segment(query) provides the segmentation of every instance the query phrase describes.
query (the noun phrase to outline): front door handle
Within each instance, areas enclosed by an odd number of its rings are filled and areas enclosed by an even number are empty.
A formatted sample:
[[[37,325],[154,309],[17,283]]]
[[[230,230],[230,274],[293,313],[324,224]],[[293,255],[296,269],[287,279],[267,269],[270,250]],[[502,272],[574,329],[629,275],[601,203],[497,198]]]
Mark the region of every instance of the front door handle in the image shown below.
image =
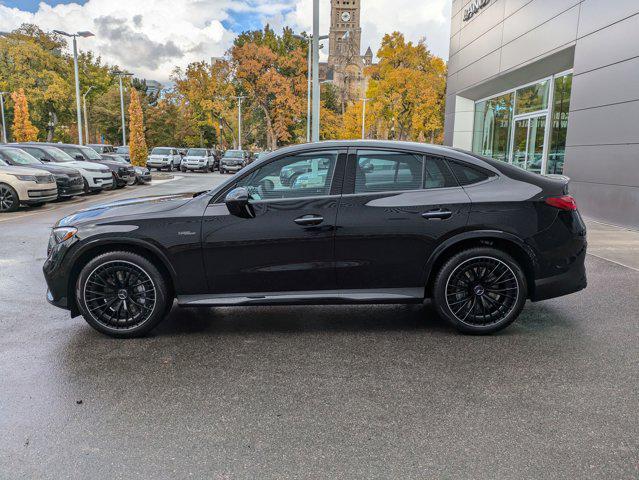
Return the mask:
[[[425,212],[421,214],[423,218],[428,219],[447,219],[451,217],[453,213],[449,210],[445,210],[439,209],[437,210],[433,210]]]
[[[298,218],[294,220],[295,223],[302,226],[312,226],[321,224],[324,220],[323,216],[315,215],[306,215]]]

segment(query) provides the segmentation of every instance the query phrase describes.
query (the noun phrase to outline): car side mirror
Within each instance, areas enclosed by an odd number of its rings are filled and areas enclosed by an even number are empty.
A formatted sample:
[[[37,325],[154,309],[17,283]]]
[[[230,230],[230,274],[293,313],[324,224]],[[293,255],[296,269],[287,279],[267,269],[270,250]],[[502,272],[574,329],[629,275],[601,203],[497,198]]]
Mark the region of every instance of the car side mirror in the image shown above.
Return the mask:
[[[80,154],[76,154],[74,158],[79,161],[84,161],[84,157]]]
[[[374,165],[371,163],[367,163],[361,167],[363,172],[366,173],[370,173],[374,171]]]
[[[46,157],[42,157],[39,159],[43,162],[50,162],[50,160]]]
[[[225,203],[230,213],[235,216],[246,219],[255,217],[255,213],[252,206],[249,201],[250,199],[250,195],[248,191],[245,187],[238,187],[231,190],[225,197]]]

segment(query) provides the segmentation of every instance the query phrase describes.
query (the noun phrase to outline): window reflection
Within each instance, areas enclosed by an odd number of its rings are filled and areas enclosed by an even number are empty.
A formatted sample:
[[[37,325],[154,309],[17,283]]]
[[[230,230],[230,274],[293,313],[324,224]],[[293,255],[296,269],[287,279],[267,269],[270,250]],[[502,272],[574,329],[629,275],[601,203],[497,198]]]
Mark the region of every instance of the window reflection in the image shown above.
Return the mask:
[[[572,73],[564,76],[555,78],[553,100],[553,105],[551,121],[551,128],[550,145],[546,173],[551,174],[562,174],[564,162],[569,110],[572,79]]]
[[[473,137],[473,152],[499,160],[508,161],[509,155],[510,133],[510,126],[512,115],[513,94],[511,93],[482,102],[476,103],[475,114],[475,129]]]
[[[518,89],[516,95],[516,102],[515,115],[519,115],[533,112],[541,110],[545,110],[548,106],[549,84],[549,79],[535,84]]]

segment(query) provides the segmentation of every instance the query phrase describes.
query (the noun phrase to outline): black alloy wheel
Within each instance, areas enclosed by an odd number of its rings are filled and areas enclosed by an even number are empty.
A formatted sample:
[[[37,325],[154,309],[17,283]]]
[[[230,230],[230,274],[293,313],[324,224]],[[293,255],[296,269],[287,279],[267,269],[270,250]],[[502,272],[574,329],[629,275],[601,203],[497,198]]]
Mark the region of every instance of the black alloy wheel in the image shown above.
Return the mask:
[[[144,334],[157,325],[165,315],[167,303],[166,282],[155,266],[142,256],[129,252],[110,252],[97,257],[86,265],[79,276],[76,291],[76,297],[84,317],[91,326],[104,333],[119,337],[132,337]]]
[[[469,333],[490,333],[504,328],[517,318],[523,308],[527,295],[525,276],[521,268],[513,258],[500,250],[482,247],[463,251],[454,256],[442,267],[435,281],[434,292],[435,305],[439,313],[461,331]]]
[[[5,184],[0,184],[0,212],[12,212],[16,211],[19,207],[19,198],[16,191],[9,185]]]

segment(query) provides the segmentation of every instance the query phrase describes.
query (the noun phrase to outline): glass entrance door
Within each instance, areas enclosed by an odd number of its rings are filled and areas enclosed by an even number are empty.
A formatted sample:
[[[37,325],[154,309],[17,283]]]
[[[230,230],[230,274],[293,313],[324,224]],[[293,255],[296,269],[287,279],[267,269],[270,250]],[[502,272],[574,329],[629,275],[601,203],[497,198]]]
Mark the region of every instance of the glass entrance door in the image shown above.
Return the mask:
[[[514,120],[513,134],[513,138],[511,154],[512,164],[535,173],[541,173],[544,153],[544,142],[546,127],[546,114],[522,118]]]

